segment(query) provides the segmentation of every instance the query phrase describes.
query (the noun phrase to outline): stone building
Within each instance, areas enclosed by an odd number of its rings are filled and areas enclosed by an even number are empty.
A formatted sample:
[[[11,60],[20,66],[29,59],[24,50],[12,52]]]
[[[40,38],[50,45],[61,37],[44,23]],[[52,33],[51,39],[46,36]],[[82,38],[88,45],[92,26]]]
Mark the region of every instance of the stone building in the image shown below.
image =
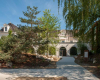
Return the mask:
[[[3,36],[7,36],[8,34],[9,29],[10,29],[13,31],[11,32],[15,34],[16,32],[15,31],[17,28],[18,27],[11,23],[7,23],[9,24],[4,24],[1,30],[0,31],[0,38]]]
[[[75,38],[73,35],[72,30],[59,30],[57,31],[61,33],[58,34],[58,38],[60,42],[55,46],[56,48],[56,56],[68,56],[80,54],[80,51],[78,51],[77,46],[77,44],[78,38]],[[8,34],[9,29],[11,29],[14,34],[16,34],[15,30],[17,29],[17,26],[13,25],[15,24],[9,23],[8,24],[4,24],[4,28],[3,26],[2,29],[0,31],[0,39],[2,35],[3,36],[7,36]],[[89,44],[90,43],[85,43],[89,51],[90,49],[91,51],[91,48]],[[51,43],[50,45],[52,46]]]
[[[56,56],[67,56],[76,55],[81,53],[82,52],[77,49],[78,48],[77,45],[78,38],[75,38],[73,35],[72,30],[60,30],[60,34],[58,34],[60,42],[59,43],[56,47]],[[90,43],[85,43],[86,47],[87,45],[88,50],[91,50],[91,48],[89,44]]]

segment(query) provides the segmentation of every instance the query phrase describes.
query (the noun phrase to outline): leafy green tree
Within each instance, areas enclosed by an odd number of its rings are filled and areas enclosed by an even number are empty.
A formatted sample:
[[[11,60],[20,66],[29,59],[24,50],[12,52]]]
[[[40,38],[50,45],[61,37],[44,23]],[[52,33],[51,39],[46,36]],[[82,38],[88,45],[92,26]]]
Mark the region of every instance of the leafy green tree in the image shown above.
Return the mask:
[[[46,45],[47,43],[47,49],[46,49],[48,53],[48,48],[49,44],[48,46],[49,43],[54,44],[58,43],[59,42],[58,39],[58,34],[57,30],[60,28],[60,24],[59,19],[55,16],[50,14],[50,10],[45,9],[47,10],[43,11],[44,13],[42,17],[41,17],[37,19],[42,23],[38,26],[41,28],[46,29],[45,31],[40,34],[40,35],[43,39],[44,41],[47,40]],[[52,36],[52,34],[53,34],[53,35]]]
[[[8,37],[11,37],[12,35],[12,30],[10,28],[8,32]]]
[[[38,54],[44,54],[45,52],[46,46],[39,46],[38,51],[37,49]]]
[[[56,48],[52,46],[50,46],[49,49],[49,54],[51,55],[55,55],[56,53]]]
[[[100,1],[98,0],[86,0],[88,1],[82,0],[58,0],[58,7],[60,7],[60,3],[63,3],[64,4],[63,11],[63,16],[65,19],[66,24],[66,28],[71,28],[71,26],[74,31],[75,36],[77,36],[83,40],[85,42],[90,41],[92,45],[92,48],[96,43],[97,51],[100,50],[100,34],[99,36],[100,32],[100,23],[99,25],[100,21]],[[78,31],[77,33],[76,35],[76,31]],[[96,40],[95,38],[96,36]]]

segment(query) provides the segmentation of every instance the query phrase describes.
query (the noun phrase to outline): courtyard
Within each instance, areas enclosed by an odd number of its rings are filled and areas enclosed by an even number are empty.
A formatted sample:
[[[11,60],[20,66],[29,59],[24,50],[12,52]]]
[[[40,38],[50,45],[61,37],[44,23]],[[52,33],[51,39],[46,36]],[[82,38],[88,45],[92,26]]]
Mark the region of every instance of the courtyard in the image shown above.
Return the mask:
[[[72,57],[63,57],[62,59],[57,62],[57,68],[55,69],[0,69],[0,80],[12,80],[16,79],[15,80],[19,77],[67,77],[68,80],[99,80],[98,78],[94,76],[94,75],[84,68],[74,62],[75,59]]]
[[[0,80],[100,80],[100,1],[98,0],[86,0],[88,1],[82,0],[8,0],[10,1],[4,0],[0,0],[0,11],[1,9],[0,16]]]

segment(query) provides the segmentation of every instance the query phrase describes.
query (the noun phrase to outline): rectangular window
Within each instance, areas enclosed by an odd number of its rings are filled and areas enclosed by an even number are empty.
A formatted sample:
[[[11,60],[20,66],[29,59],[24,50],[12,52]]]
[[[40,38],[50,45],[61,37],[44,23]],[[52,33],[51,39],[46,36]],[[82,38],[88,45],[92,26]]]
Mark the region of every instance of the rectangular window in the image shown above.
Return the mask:
[[[7,31],[7,27],[5,27],[5,31]]]
[[[64,43],[66,41],[61,41]]]
[[[70,37],[70,42],[73,42],[73,37]]]

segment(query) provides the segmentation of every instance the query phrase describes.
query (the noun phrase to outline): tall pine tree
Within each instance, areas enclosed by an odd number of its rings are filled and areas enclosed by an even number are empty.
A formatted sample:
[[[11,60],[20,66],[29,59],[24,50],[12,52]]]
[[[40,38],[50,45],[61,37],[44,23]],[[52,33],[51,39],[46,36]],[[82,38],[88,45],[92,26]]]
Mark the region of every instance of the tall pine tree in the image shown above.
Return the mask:
[[[27,19],[21,17],[19,18],[21,21],[21,22],[29,24],[31,24],[31,30],[33,26],[34,23],[34,25],[38,25],[39,23],[37,19],[36,21],[36,16],[39,12],[40,14],[40,11],[37,11],[37,7],[33,6],[33,8],[32,9],[29,5],[27,8],[27,10],[28,11],[24,12],[23,13],[25,17],[26,15]]]

